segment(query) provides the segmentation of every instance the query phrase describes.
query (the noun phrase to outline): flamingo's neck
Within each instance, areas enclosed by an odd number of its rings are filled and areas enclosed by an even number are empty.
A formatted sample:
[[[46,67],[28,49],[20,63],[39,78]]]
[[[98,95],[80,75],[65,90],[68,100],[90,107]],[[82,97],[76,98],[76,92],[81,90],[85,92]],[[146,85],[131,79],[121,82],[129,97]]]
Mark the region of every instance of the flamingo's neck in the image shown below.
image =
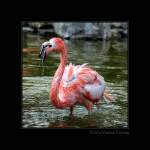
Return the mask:
[[[52,81],[50,92],[50,97],[51,101],[53,104],[54,105],[59,108],[61,107],[61,106],[58,96],[59,86],[64,72],[65,66],[67,62],[67,49],[66,47],[63,51],[63,52],[60,53],[60,63],[58,68],[56,72],[55,73],[54,77]]]

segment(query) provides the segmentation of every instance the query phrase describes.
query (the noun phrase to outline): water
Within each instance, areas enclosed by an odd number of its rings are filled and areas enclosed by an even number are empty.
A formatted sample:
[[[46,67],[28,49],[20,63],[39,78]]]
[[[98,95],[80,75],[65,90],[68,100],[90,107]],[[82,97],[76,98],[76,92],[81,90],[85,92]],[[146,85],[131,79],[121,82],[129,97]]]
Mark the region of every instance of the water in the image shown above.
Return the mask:
[[[59,64],[59,55],[54,53],[51,54],[45,62],[43,68],[40,64],[40,59],[38,58],[39,50],[41,43],[47,40],[37,35],[31,34],[26,34],[23,39],[22,60],[22,127],[25,128],[127,128],[128,126],[128,86],[127,75],[128,77],[127,58],[127,40],[117,41],[109,41],[105,42],[99,41],[65,41],[68,45],[69,51],[69,61],[75,64],[79,64],[88,63],[90,67],[91,67],[104,76],[106,83],[107,87],[112,95],[116,101],[112,103],[105,100],[101,102],[99,109],[94,106],[93,110],[91,115],[89,115],[86,109],[82,106],[76,106],[74,110],[74,117],[68,117],[69,110],[65,109],[63,110],[57,109],[51,105],[49,98],[49,91],[52,78]]]

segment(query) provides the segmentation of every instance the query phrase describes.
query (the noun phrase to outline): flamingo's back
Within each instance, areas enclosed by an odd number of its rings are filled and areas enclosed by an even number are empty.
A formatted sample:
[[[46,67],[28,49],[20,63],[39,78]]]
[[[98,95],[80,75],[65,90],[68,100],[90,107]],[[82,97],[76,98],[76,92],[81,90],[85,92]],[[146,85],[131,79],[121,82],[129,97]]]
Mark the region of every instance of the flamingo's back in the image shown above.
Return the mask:
[[[103,95],[105,88],[105,83],[104,78],[95,71],[85,65],[87,64],[80,65],[74,66],[76,65],[68,64],[70,65],[66,66],[64,71],[62,79],[60,83],[59,90],[59,95],[58,95],[61,102],[69,106],[70,106],[78,102],[82,104],[85,100],[89,101],[93,103],[98,102]]]

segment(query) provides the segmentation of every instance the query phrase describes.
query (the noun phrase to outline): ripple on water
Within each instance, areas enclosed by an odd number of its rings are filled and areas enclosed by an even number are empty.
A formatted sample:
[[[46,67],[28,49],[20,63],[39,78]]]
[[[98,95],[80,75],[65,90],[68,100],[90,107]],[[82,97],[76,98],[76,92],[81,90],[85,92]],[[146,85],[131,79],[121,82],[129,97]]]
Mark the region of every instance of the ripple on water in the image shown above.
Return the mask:
[[[74,114],[75,116],[74,120],[70,120],[73,122],[69,122],[67,118],[63,118],[68,116],[69,112],[68,108],[64,110],[56,109],[52,106],[48,98],[49,97],[49,93],[50,83],[52,78],[50,77],[23,77],[23,85],[27,88],[24,88],[23,93],[23,111],[22,115],[23,119],[23,127],[26,128],[35,127],[35,128],[64,126],[74,127],[78,128],[81,127],[96,127],[96,128],[100,127],[104,128],[105,127],[127,127],[127,113],[119,111],[122,110],[122,106],[127,102],[125,91],[126,87],[122,87],[122,86],[118,84],[118,85],[107,82],[106,83],[108,87],[108,88],[113,96],[117,96],[115,104],[108,101],[102,101],[98,110],[96,106],[93,107],[92,115],[90,117],[86,117],[88,113],[84,106],[77,105],[74,110]],[[121,104],[119,103],[122,102]],[[82,117],[82,122],[81,120]]]

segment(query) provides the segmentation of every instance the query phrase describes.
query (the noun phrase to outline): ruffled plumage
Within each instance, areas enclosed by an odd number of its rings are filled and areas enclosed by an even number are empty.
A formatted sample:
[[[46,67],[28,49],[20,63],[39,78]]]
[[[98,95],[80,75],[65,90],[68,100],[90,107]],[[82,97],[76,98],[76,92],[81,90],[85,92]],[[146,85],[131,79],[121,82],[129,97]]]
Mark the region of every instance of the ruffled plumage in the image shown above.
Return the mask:
[[[62,79],[60,83],[59,90],[59,98],[61,102],[68,103],[72,104],[77,102],[82,103],[83,99],[85,99],[90,101],[93,103],[97,102],[102,96],[105,89],[105,83],[104,78],[95,71],[91,69],[86,65],[88,64],[78,65],[76,66],[71,63],[70,64],[66,66],[63,74]]]

